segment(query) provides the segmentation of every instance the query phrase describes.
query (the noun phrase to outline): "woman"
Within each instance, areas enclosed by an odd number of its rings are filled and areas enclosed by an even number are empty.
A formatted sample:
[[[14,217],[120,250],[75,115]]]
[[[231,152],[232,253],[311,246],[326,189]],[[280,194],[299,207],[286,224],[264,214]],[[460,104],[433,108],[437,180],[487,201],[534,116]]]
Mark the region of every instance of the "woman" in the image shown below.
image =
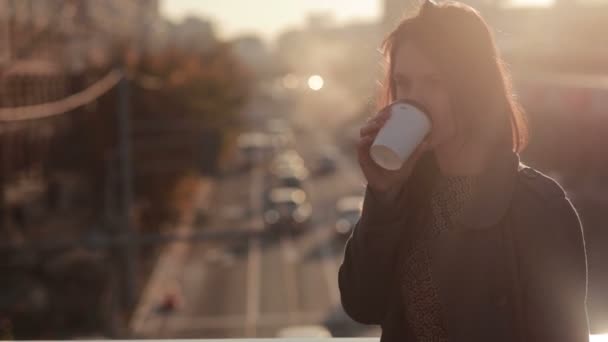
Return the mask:
[[[432,124],[431,133],[399,171],[383,170],[369,158],[369,150],[374,138],[390,114],[383,110],[361,128],[358,158],[367,183],[362,215],[348,242],[339,274],[339,283],[344,310],[357,322],[382,325],[382,341],[588,341],[589,335],[585,304],[587,275],[585,248],[579,218],[560,186],[551,179],[533,169],[520,164],[518,154],[526,144],[526,123],[511,93],[511,87],[488,27],[478,13],[468,6],[450,2],[439,5],[427,1],[416,16],[402,21],[386,40],[384,46],[388,67],[383,106],[399,98],[415,101],[427,107]]]

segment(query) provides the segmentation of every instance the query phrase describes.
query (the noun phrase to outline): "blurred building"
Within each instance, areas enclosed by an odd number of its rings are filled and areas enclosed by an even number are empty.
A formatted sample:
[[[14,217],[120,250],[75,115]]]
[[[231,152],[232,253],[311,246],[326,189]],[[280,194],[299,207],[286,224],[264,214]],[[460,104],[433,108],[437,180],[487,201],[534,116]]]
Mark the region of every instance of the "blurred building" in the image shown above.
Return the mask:
[[[71,1],[53,0],[0,0],[0,71],[2,75],[2,82],[0,86],[0,107],[16,107],[50,102],[64,97],[71,92],[68,79],[72,75],[79,74],[91,68],[104,70],[115,59],[120,47],[129,45],[142,51],[157,42],[153,37],[156,28],[162,27],[163,20],[159,14],[159,0],[135,0],[131,1],[111,0],[102,1],[88,0]]]
[[[217,37],[211,22],[197,17],[188,17],[179,23],[171,26],[171,44],[178,48],[197,52],[202,52],[211,48],[217,44]]]
[[[376,55],[378,46],[381,39],[381,29],[376,22],[354,22],[343,25],[331,24],[319,24],[318,13],[308,21],[309,25],[302,29],[288,31],[281,35],[277,42],[277,50],[279,55],[288,67],[298,72],[331,75],[339,68],[344,68],[361,59],[367,59],[369,54]]]
[[[606,44],[605,33],[608,29],[608,1],[568,1],[557,1],[554,6],[546,7],[514,7],[510,6],[493,8],[485,13],[486,19],[495,30],[498,44],[506,59],[517,69],[522,68],[533,69],[548,72],[583,73],[608,73],[608,66],[605,62],[608,57],[608,44]]]
[[[0,40],[0,67],[12,61],[36,57],[37,58],[57,60],[57,56],[64,55],[61,59],[69,70],[82,70],[88,62],[101,63],[107,62],[117,42],[134,43],[140,46],[144,43],[153,44],[154,40],[149,38],[162,23],[158,0],[134,0],[130,1],[112,0],[102,1],[88,0],[74,1],[52,0],[39,1],[33,0],[0,0],[0,28],[2,32]]]
[[[309,90],[307,86],[309,79],[312,75],[320,75],[324,82],[323,90],[320,95],[312,98],[318,99],[323,98],[325,102],[319,101],[313,105],[318,107],[318,113],[333,107],[337,108],[327,122],[328,126],[340,126],[343,121],[353,117],[356,112],[367,111],[363,108],[368,106],[374,93],[379,75],[381,56],[379,49],[384,33],[383,27],[380,23],[372,21],[354,21],[343,24],[335,23],[328,25],[315,25],[316,20],[308,20],[309,25],[303,28],[288,31],[281,35],[276,44],[278,56],[285,66],[290,75],[285,79],[289,82],[282,84],[285,88],[301,93]]]
[[[22,107],[49,103],[63,99],[82,90],[90,84],[99,80],[101,73],[106,73],[113,61],[120,57],[121,47],[132,46],[136,49],[143,49],[156,41],[151,37],[154,31],[147,29],[165,21],[160,17],[157,0],[135,0],[131,1],[111,0],[100,1],[90,0],[0,0],[0,108]],[[7,182],[12,182],[23,174],[38,170],[43,162],[53,157],[47,153],[51,140],[56,138],[58,132],[69,126],[69,120],[62,120],[59,124],[48,122],[32,122],[3,123],[0,127],[0,154],[2,158],[0,165],[0,184],[4,190],[8,187]]]
[[[552,6],[513,6],[514,2],[510,0],[461,0],[480,11],[495,31],[499,47],[508,61],[517,64],[559,72],[608,72],[608,67],[604,61],[608,58],[608,46],[605,42],[605,33],[608,29],[608,0],[556,0]],[[400,19],[415,11],[421,0],[384,0],[384,13],[382,22],[385,33],[394,27]]]
[[[236,57],[250,70],[260,77],[271,77],[281,72],[283,68],[277,57],[259,37],[253,36],[243,36],[235,39],[231,42],[232,50]]]

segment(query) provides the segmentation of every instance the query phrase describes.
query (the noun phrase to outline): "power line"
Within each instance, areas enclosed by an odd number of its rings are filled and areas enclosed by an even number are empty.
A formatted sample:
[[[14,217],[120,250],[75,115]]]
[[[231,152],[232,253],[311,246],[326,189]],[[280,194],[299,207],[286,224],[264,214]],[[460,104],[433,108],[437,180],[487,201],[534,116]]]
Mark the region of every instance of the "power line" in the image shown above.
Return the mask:
[[[120,80],[124,77],[123,73],[118,70],[112,70],[104,77],[86,89],[78,93],[70,95],[60,100],[37,105],[7,108],[0,108],[0,122],[16,122],[30,120],[41,119],[64,114],[68,112],[93,101],[98,98],[117,85]]]

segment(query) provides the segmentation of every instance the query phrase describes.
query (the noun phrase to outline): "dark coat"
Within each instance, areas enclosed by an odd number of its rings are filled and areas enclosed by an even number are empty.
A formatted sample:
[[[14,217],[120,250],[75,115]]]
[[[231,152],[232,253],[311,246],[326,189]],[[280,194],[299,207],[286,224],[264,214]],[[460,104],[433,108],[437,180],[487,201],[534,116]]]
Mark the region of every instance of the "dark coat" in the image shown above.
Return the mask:
[[[441,303],[444,322],[450,341],[562,341],[583,342],[589,339],[588,321],[586,312],[587,270],[584,241],[579,218],[563,190],[555,181],[535,170],[520,164],[516,153],[494,163],[484,172],[470,205],[456,225],[430,243],[431,269]],[[398,287],[399,277],[397,261],[411,224],[405,219],[408,207],[408,203],[384,203],[367,187],[361,216],[347,244],[344,261],[339,270],[339,284],[343,306],[347,314],[357,321],[366,324],[379,324],[382,328],[382,341],[416,341],[409,332],[404,316],[403,302]]]

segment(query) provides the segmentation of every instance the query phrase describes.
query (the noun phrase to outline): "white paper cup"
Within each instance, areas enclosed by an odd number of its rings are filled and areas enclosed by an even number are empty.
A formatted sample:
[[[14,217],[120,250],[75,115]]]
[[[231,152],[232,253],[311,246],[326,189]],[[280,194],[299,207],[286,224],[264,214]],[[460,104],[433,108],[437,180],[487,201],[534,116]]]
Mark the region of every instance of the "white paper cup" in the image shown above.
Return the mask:
[[[431,123],[426,113],[417,105],[411,102],[401,100],[393,103],[383,110],[390,110],[391,116],[380,130],[370,149],[370,157],[380,166],[389,170],[398,170],[420,144],[431,129]]]

